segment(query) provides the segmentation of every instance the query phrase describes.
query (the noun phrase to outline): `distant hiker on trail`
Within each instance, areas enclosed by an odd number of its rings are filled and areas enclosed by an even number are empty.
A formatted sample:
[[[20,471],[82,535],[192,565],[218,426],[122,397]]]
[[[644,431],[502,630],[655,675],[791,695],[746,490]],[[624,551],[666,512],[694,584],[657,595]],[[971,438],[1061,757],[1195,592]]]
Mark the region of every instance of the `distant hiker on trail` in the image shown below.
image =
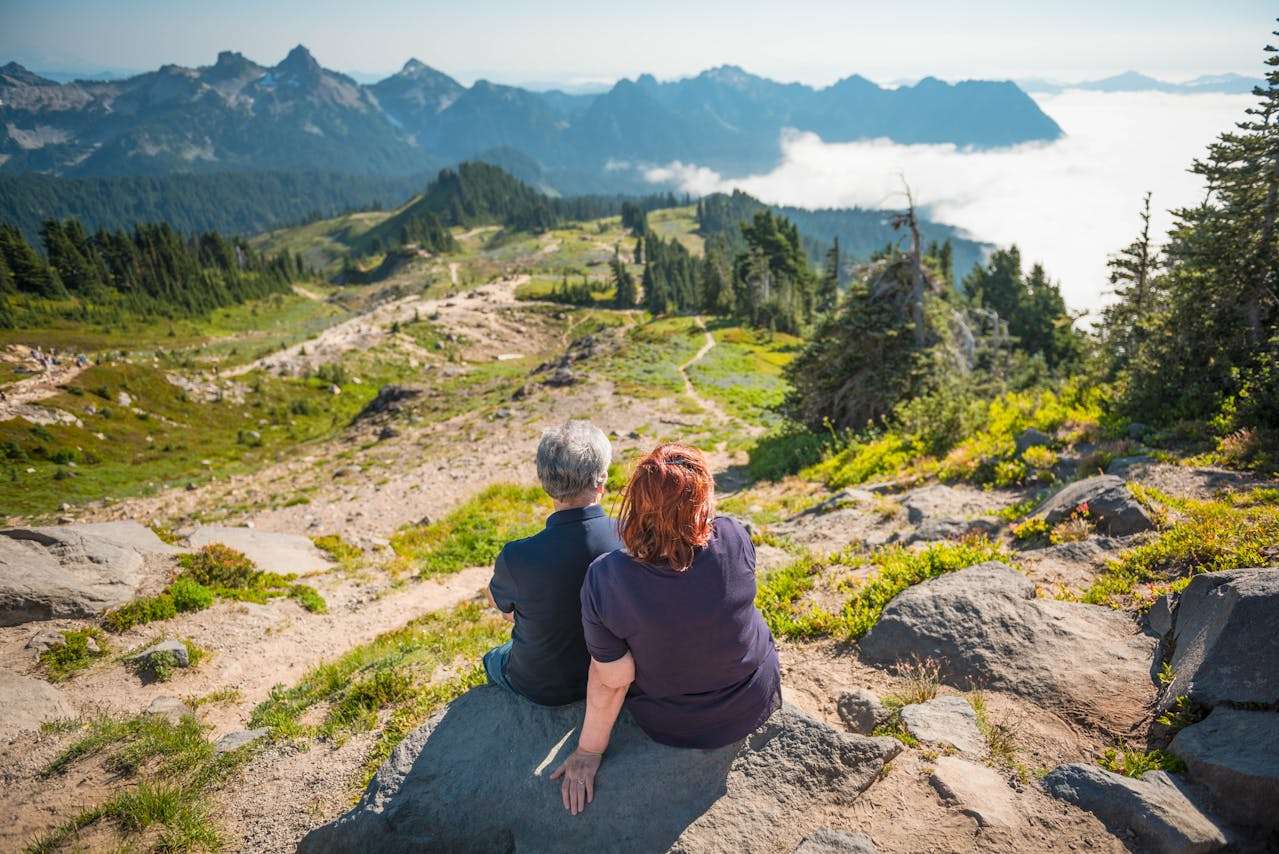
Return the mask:
[[[584,720],[575,751],[553,773],[551,779],[560,779],[564,806],[576,816],[593,800],[595,778],[623,702],[641,729],[657,742],[681,748],[713,749],[730,744],[758,729],[781,705],[779,661],[771,634],[755,604],[755,550],[748,534],[736,520],[714,514],[714,481],[704,456],[695,448],[672,443],[658,447],[639,463],[626,488],[618,528],[625,546],[592,562],[581,590],[582,622],[591,659]]]
[[[482,660],[489,681],[545,706],[573,703],[585,697],[590,658],[584,641],[579,595],[586,569],[595,558],[621,547],[614,523],[600,505],[611,459],[611,447],[606,435],[587,421],[573,421],[544,433],[537,449],[537,470],[542,486],[554,501],[555,512],[548,517],[545,528],[533,536],[508,543],[498,556],[488,591],[491,602],[514,624],[511,640],[489,651]]]

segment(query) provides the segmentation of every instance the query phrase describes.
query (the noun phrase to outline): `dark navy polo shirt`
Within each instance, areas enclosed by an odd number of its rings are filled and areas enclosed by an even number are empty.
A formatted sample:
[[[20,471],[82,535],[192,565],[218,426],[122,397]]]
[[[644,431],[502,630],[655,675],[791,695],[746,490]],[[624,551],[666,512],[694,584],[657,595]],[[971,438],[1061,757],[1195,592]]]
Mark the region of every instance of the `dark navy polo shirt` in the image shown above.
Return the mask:
[[[516,614],[511,649],[504,672],[511,686],[522,695],[542,705],[563,705],[581,700],[585,695],[590,657],[584,641],[579,594],[587,568],[597,557],[622,547],[614,523],[599,504],[553,512],[540,533],[507,544],[498,556],[490,590],[499,609]]]

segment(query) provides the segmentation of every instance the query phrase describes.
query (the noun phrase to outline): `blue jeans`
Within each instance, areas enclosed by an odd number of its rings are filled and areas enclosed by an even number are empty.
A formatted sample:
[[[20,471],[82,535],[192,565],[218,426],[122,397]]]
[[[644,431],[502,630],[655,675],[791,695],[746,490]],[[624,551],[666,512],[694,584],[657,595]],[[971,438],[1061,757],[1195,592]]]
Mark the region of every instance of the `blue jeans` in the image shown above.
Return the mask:
[[[489,683],[518,694],[508,681],[503,671],[512,647],[512,641],[508,641],[488,651],[483,657],[482,662]]]

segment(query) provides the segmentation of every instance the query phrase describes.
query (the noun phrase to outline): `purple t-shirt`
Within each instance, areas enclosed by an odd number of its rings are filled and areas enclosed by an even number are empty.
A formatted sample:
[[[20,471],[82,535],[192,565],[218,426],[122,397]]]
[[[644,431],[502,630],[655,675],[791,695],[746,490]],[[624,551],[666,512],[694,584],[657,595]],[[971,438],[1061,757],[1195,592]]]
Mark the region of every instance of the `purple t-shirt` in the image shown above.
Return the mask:
[[[640,727],[656,741],[678,747],[717,748],[741,739],[760,726],[780,705],[780,674],[777,653],[770,632],[755,604],[755,551],[749,536],[739,523],[727,517],[717,517],[710,542],[696,554],[691,566],[683,572],[639,562],[623,549],[595,558],[587,572],[581,592],[583,628],[590,656],[601,662],[615,661],[631,651],[635,664],[635,678],[625,704]]]

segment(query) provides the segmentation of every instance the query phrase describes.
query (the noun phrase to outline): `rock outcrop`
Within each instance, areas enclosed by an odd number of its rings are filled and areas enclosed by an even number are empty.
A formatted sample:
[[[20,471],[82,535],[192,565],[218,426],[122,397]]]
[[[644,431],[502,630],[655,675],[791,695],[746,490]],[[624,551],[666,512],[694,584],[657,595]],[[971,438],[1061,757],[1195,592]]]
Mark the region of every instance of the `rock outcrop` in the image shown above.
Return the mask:
[[[1221,828],[1188,797],[1185,786],[1163,771],[1148,772],[1138,779],[1132,779],[1090,765],[1068,764],[1057,767],[1044,778],[1043,787],[1051,795],[1093,813],[1116,835],[1123,836],[1132,833],[1141,843],[1140,850],[1161,854],[1205,854],[1223,849],[1228,841]]]
[[[484,851],[664,851],[670,849],[733,852],[794,847],[802,837],[805,813],[812,811],[814,828],[819,811],[849,804],[876,779],[885,762],[901,751],[897,740],[843,734],[786,706],[743,742],[716,750],[683,750],[655,744],[624,713],[615,728],[609,751],[597,778],[594,802],[574,818],[561,805],[560,786],[548,777],[571,750],[584,713],[582,703],[556,708],[539,707],[497,687],[485,686],[468,692],[398,745],[353,811],[305,836],[298,849],[303,854],[357,851],[402,852],[429,850]]]
[[[1022,822],[1016,803],[1015,794],[1001,775],[990,768],[958,757],[942,756],[937,759],[935,768],[929,780],[942,801],[975,819],[983,827],[1013,827]]]
[[[1165,708],[1182,694],[1198,705],[1213,706],[1223,703],[1274,705],[1279,702],[1279,569],[1253,568],[1197,575],[1181,593],[1174,613],[1171,638],[1173,679],[1165,691],[1160,704]]]
[[[900,711],[902,724],[911,735],[923,742],[944,745],[969,755],[980,757],[985,753],[985,741],[979,729],[976,714],[971,705],[963,697],[945,696],[924,703],[907,705]]]
[[[871,663],[885,665],[912,658],[937,660],[943,681],[961,688],[988,688],[1013,693],[1072,716],[1121,729],[1134,724],[1155,692],[1150,672],[1156,643],[1122,613],[1103,607],[1037,598],[1033,582],[1001,563],[988,562],[937,578],[904,590],[888,604],[876,625],[860,642],[862,656]]]
[[[1205,720],[1182,729],[1173,739],[1170,750],[1186,762],[1189,777],[1208,791],[1212,812],[1238,824],[1272,830],[1279,829],[1279,712],[1244,710],[1221,706],[1215,709]]]
[[[118,522],[0,530],[0,626],[15,625],[35,620],[93,616],[133,599],[142,587],[162,574],[158,569],[163,557],[179,551],[161,541],[152,531],[137,522]]]
[[[862,689],[841,693],[837,701],[837,711],[841,719],[853,733],[869,735],[874,729],[888,720],[891,714],[873,693]]]
[[[805,837],[794,850],[793,854],[876,854],[876,850],[872,842],[864,833],[850,833],[822,828]]]
[[[1082,505],[1087,504],[1088,513],[1100,532],[1113,536],[1124,536],[1152,529],[1154,525],[1144,508],[1138,503],[1120,478],[1108,475],[1097,475],[1068,485],[1051,497],[1035,513],[1053,525],[1066,520]]]
[[[188,542],[196,549],[212,543],[219,543],[242,552],[261,569],[273,572],[300,574],[329,568],[329,562],[308,537],[296,534],[278,533],[242,527],[199,526],[188,536]]]
[[[76,716],[76,710],[58,689],[40,679],[14,674],[0,669],[0,744],[6,744],[21,733],[36,730],[44,723]]]

